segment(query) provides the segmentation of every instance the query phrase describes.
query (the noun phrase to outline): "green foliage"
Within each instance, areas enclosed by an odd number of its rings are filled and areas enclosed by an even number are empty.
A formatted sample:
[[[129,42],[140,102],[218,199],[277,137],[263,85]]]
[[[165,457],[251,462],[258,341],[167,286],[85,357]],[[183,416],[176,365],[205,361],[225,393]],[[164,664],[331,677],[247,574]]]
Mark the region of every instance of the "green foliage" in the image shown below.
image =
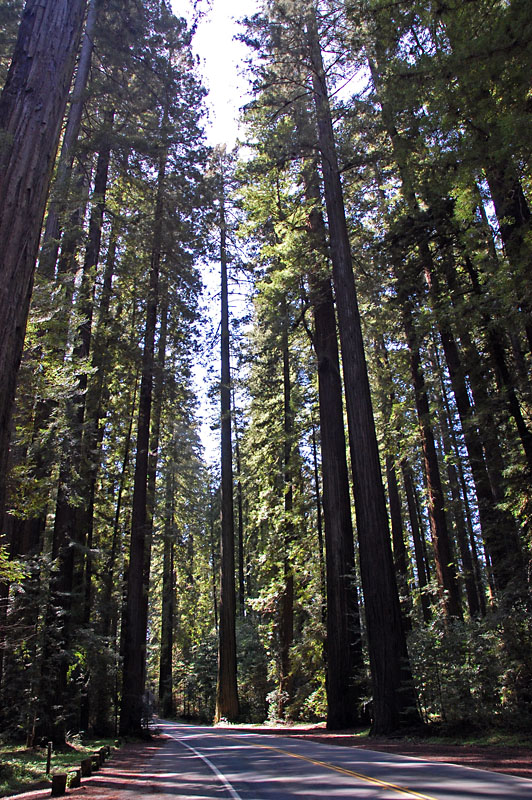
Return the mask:
[[[8,547],[0,545],[0,582],[9,583],[19,583],[27,576],[27,571],[22,561],[18,560],[9,560]]]
[[[433,620],[430,625],[413,631],[409,637],[409,651],[421,705],[427,722],[440,721],[451,726],[460,723],[486,728],[492,725],[520,727],[525,731],[530,721],[531,708],[526,686],[530,676],[528,668],[532,651],[530,618],[525,609],[515,609],[510,620],[503,611],[492,611],[483,619],[446,623],[440,618]]]
[[[17,30],[23,6],[23,0],[4,0],[0,8],[0,87],[3,87],[6,78],[14,47],[16,42]]]
[[[21,745],[4,744],[0,746],[0,797],[9,796],[34,789],[50,787],[50,778],[46,775],[47,753],[47,747],[41,747],[27,748]],[[69,740],[68,746],[62,751],[52,751],[51,773],[64,770],[74,766],[79,766],[80,761],[96,752],[105,745],[113,746],[114,740],[108,739],[80,739],[76,737]]]
[[[267,655],[257,627],[255,616],[252,614],[237,621],[238,682],[238,692],[242,719],[247,722],[260,723],[266,718],[266,703],[271,684],[267,676]]]

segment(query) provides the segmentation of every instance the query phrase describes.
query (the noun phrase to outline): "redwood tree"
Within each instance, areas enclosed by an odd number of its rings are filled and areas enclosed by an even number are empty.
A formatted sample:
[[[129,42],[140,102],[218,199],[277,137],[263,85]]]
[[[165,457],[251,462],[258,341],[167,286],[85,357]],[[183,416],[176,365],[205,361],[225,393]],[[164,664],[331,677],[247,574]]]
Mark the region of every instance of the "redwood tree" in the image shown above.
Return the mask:
[[[62,122],[67,101],[85,14],[86,0],[28,0],[24,10],[16,46],[6,83],[0,99],[0,133],[3,145],[0,160],[0,250],[3,254],[0,269],[0,372],[2,378],[0,392],[0,510],[3,509],[11,414],[18,370],[21,358],[42,221]]]
[[[221,317],[221,371],[220,394],[221,420],[221,554],[219,620],[218,676],[217,683],[215,720],[219,721],[222,717],[233,721],[238,716],[239,708],[237,685],[235,618],[236,608],[234,541],[233,483],[232,458],[230,362],[229,335],[229,320],[227,270],[227,228],[225,208],[226,179],[225,174],[225,158],[222,152],[219,160],[220,176],[220,191],[219,195],[220,215]]]

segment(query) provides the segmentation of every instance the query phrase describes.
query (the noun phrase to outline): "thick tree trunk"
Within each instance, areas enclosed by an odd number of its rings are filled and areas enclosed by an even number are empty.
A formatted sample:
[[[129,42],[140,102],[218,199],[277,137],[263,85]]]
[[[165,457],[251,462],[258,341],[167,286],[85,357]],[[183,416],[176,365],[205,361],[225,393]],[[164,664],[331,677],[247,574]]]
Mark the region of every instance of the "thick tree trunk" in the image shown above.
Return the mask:
[[[0,250],[2,254],[0,269],[0,407],[0,518],[3,512],[12,408],[18,370],[20,364],[44,209],[79,43],[84,19],[86,0],[28,0],[23,15],[13,59],[0,101],[0,129],[4,145],[0,159]]]
[[[225,193],[224,178],[222,173],[221,178],[222,184],[220,197],[221,267],[221,383],[220,387],[221,409],[221,549],[218,670],[216,699],[215,722],[221,719],[236,720],[239,714],[239,705],[237,685],[236,636],[236,611],[234,536],[233,485],[231,427],[231,404],[228,291],[227,276],[226,222],[224,197]]]
[[[373,694],[374,719],[372,729],[375,734],[388,732],[398,727],[404,722],[418,719],[393,564],[386,507],[357,300],[332,122],[314,9],[310,10],[307,25],[309,52],[313,73],[312,77],[318,127],[318,140],[321,156],[327,212],[331,244],[331,255],[343,361],[344,379],[359,542],[362,585],[364,594]]]
[[[327,612],[327,726],[333,730],[354,727],[359,722],[361,699],[357,678],[363,662],[357,590],[355,580],[354,545],[343,411],[342,390],[333,294],[330,277],[324,272],[327,256],[326,231],[322,214],[317,205],[309,214],[308,227],[316,262],[315,267],[309,271],[308,276],[315,329],[313,342],[318,364],[318,382],[323,484],[323,502],[326,548]],[[307,198],[316,205],[321,200],[315,167],[305,169],[304,179]]]
[[[69,106],[68,117],[62,140],[60,153],[52,190],[51,202],[49,203],[39,259],[39,274],[52,281],[58,254],[61,234],[60,219],[65,210],[72,172],[75,149],[79,134],[94,46],[94,37],[98,13],[98,0],[90,0],[84,34]]]

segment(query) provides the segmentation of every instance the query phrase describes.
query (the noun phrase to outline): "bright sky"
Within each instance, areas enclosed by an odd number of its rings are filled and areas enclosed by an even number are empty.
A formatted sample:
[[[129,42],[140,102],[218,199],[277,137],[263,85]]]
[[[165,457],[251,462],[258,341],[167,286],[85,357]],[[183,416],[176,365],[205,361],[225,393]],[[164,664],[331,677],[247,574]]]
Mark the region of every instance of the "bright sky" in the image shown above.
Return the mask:
[[[229,150],[234,145],[238,131],[236,120],[238,116],[240,106],[244,104],[247,85],[246,79],[240,75],[246,55],[246,49],[244,45],[233,40],[233,36],[238,32],[239,27],[234,20],[251,15],[256,11],[258,0],[211,0],[210,9],[199,24],[193,46],[201,61],[201,69],[206,87],[209,91],[208,102],[211,113],[211,123],[207,132],[209,144],[227,144]],[[174,12],[190,20],[193,11],[191,0],[172,0]],[[207,1],[202,6],[207,7]]]
[[[210,111],[210,124],[206,130],[209,145],[226,144],[228,149],[232,149],[238,135],[238,117],[240,107],[244,104],[247,87],[246,79],[241,75],[247,53],[246,46],[232,39],[240,29],[234,20],[254,14],[260,0],[210,0],[210,10],[200,22],[193,43],[194,50],[200,59],[200,69],[204,84],[209,91],[207,100]],[[200,433],[206,461],[212,464],[219,460],[219,434],[210,430],[210,408],[206,393],[210,382],[205,366],[198,364],[195,370],[195,382],[200,405]],[[206,288],[205,301],[211,308],[214,326],[219,315],[219,269],[217,264],[205,264],[202,271]],[[192,0],[171,0],[174,12],[190,21],[193,14]],[[216,348],[211,355],[217,372],[219,355]],[[207,0],[203,0],[203,8],[208,5]]]

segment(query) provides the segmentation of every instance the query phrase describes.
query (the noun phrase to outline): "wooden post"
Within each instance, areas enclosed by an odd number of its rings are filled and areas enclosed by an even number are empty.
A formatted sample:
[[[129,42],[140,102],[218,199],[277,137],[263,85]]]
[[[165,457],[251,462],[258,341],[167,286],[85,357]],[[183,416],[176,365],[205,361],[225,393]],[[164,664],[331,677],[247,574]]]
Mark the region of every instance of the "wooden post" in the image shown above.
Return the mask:
[[[91,776],[92,772],[92,762],[91,758],[87,758],[81,761],[81,774],[83,777],[87,777]]]
[[[69,788],[78,788],[81,784],[81,768],[78,767],[71,770],[69,773],[70,778],[69,783]]]
[[[50,772],[51,765],[52,747],[53,742],[48,742],[47,745],[47,755],[46,774],[48,775]]]
[[[51,796],[58,796],[65,795],[66,789],[67,773],[57,773],[52,776],[52,787]]]

